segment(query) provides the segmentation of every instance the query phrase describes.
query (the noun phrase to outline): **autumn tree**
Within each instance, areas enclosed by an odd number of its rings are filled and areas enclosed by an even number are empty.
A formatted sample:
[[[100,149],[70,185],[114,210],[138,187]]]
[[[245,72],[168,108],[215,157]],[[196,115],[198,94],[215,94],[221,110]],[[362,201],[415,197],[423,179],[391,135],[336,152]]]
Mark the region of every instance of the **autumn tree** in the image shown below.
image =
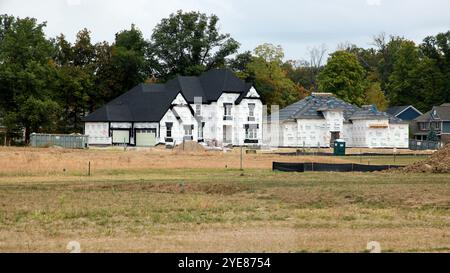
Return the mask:
[[[254,52],[255,58],[249,63],[247,69],[252,76],[253,74],[255,86],[261,95],[263,102],[269,105],[279,105],[280,107],[284,107],[303,98],[305,94],[302,93],[302,89],[287,77],[286,73],[282,67],[284,55],[283,49],[279,46],[275,46],[271,44],[264,44],[255,48]]]

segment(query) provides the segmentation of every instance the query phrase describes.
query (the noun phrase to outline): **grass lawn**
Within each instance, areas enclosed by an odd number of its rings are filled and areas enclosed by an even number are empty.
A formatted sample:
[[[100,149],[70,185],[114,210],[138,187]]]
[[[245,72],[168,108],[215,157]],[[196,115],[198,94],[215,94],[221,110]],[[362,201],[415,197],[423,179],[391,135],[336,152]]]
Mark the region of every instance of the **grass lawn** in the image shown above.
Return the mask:
[[[291,173],[275,172],[265,169],[250,169],[243,172],[236,169],[212,168],[213,169],[148,169],[96,170],[91,177],[71,174],[45,175],[0,175],[0,251],[66,252],[66,244],[71,240],[79,240],[83,252],[207,252],[211,251],[226,252],[340,252],[344,251],[363,252],[368,241],[379,241],[383,251],[440,252],[450,252],[450,174],[346,173]]]

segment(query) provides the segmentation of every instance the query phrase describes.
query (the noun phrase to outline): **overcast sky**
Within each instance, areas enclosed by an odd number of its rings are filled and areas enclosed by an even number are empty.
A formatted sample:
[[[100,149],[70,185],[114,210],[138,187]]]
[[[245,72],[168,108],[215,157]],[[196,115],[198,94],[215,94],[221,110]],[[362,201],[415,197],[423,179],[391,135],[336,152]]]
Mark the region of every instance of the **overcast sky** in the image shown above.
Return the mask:
[[[195,0],[160,0],[156,1],[134,0],[0,0],[0,14],[8,14],[20,17],[34,17],[41,21],[47,21],[46,33],[51,38],[63,32],[72,42],[77,31],[85,27],[92,31],[93,41],[112,41],[116,32],[130,27],[131,23],[135,23],[143,32],[146,38],[150,37],[153,28],[160,20],[179,9],[186,11],[199,11],[209,14],[213,13],[219,16],[221,30],[232,35],[241,45],[240,51],[253,50],[255,46],[267,42],[280,45],[285,49],[286,59],[306,59],[308,48],[325,44],[330,51],[334,51],[339,43],[346,42],[354,43],[362,47],[368,47],[374,35],[381,33],[400,35],[419,43],[425,36],[450,30],[450,0]]]

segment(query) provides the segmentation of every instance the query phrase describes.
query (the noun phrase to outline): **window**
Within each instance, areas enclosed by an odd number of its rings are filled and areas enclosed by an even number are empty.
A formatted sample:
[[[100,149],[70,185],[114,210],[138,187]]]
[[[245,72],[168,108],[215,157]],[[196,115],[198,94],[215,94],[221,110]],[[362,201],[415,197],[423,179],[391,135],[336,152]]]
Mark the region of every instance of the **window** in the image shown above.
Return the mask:
[[[192,137],[193,125],[184,125],[184,130],[185,136],[190,137]]]
[[[257,135],[258,125],[256,124],[249,124],[245,125],[245,135],[246,139],[257,139]]]
[[[254,111],[255,109],[255,105],[254,103],[250,103],[248,104],[249,110],[249,114],[248,121],[255,121]]]
[[[170,137],[168,138],[172,137],[172,129],[173,123],[166,123],[166,137]]]
[[[423,123],[419,123],[420,130],[429,130],[430,128],[430,124],[425,122],[421,122]]]
[[[232,106],[232,104],[230,103],[224,103],[224,120],[232,120],[231,112]]]
[[[202,122],[198,129],[198,137],[199,139],[203,139],[203,132],[205,124],[205,122]]]
[[[439,122],[432,122],[431,124],[431,128],[434,130],[441,130],[441,123]]]
[[[202,116],[201,115],[201,104],[195,104],[195,115],[198,117]]]

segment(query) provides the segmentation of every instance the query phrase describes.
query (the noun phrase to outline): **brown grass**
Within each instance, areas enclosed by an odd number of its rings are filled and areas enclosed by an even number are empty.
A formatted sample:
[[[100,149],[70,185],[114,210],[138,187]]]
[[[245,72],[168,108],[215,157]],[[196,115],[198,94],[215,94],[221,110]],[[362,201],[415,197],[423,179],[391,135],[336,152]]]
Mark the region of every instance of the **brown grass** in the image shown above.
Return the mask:
[[[319,252],[328,251],[363,252],[368,241],[380,241],[383,251],[450,252],[450,176],[445,174],[419,175],[402,174],[294,173],[281,173],[255,169],[242,172],[237,170],[211,169],[207,171],[200,169],[154,170],[128,171],[112,174],[105,173],[89,177],[83,176],[8,176],[0,177],[0,252],[64,252],[66,243],[71,240],[79,241],[84,252],[250,252],[258,251],[277,252]]]
[[[84,252],[253,252],[257,251],[276,252],[363,252],[368,241],[380,241],[383,251],[410,252],[450,252],[450,174],[366,173],[296,173],[271,172],[271,165],[274,160],[288,162],[310,161],[335,162],[358,161],[358,157],[352,158],[279,156],[266,154],[243,155],[245,171],[239,171],[239,148],[230,152],[175,153],[167,149],[133,150],[124,151],[111,149],[77,150],[18,148],[0,148],[0,252],[65,252],[67,241],[78,240]],[[86,176],[87,161],[92,163],[92,176]],[[378,164],[391,159],[378,156]]]
[[[128,170],[151,169],[194,168],[240,168],[240,153],[239,149],[224,153],[220,151],[188,152],[183,152],[158,148],[141,150],[105,149],[76,150],[52,148],[27,148],[1,147],[0,152],[0,175],[15,174],[13,175],[60,174],[68,173],[77,174],[86,174],[89,160],[92,171],[105,170]],[[315,157],[309,156],[293,157],[264,154],[243,154],[244,168],[257,169],[270,169],[273,161],[294,162],[308,161],[333,162],[345,162],[349,160],[332,157]]]

